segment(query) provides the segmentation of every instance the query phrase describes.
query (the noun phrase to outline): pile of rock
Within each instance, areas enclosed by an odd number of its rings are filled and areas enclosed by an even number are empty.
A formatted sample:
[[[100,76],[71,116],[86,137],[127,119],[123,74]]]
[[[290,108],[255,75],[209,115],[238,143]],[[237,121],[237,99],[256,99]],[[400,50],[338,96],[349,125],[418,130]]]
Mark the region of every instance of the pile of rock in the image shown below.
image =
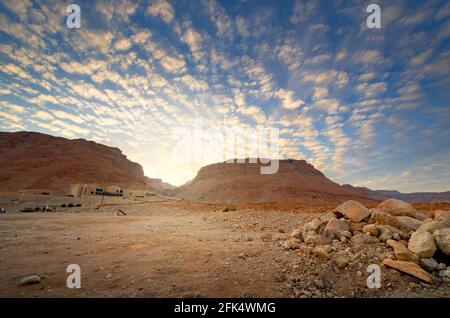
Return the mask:
[[[283,243],[284,249],[306,249],[320,257],[330,257],[329,252],[337,250],[331,246],[345,246],[346,244],[361,247],[377,243],[393,250],[392,257],[388,257],[381,261],[384,265],[412,275],[426,282],[431,283],[435,280],[450,282],[450,268],[443,262],[439,263],[434,257],[438,256],[448,262],[450,254],[450,211],[434,211],[428,215],[414,209],[412,205],[400,200],[390,199],[381,203],[377,208],[369,209],[357,201],[348,201],[338,206],[334,211],[326,213],[319,218],[315,218],[293,231],[289,240]]]

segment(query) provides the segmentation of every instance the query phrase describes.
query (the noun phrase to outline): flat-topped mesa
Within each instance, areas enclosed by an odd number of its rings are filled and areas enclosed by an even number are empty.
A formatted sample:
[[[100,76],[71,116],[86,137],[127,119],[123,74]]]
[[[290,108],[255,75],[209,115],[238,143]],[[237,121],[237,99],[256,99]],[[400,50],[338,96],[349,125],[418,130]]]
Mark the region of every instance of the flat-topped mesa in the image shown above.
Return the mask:
[[[127,159],[120,149],[81,139],[70,140],[65,138],[52,136],[34,132],[18,132],[14,133],[0,132],[0,146],[2,153],[0,160],[0,188],[14,191],[26,189],[49,189],[60,190],[68,188],[72,184],[95,184],[100,186],[115,185],[126,188],[139,189],[146,189],[147,187],[142,166]]]
[[[342,202],[351,198],[368,199],[358,191],[344,188],[329,179],[321,172],[303,160],[288,159],[279,161],[279,170],[273,174],[261,174],[260,166],[270,164],[250,163],[248,158],[243,162],[224,162],[212,164],[201,168],[195,178],[189,183],[175,190],[176,197],[192,200],[197,200],[211,202],[236,203],[288,202],[305,203],[315,203]]]

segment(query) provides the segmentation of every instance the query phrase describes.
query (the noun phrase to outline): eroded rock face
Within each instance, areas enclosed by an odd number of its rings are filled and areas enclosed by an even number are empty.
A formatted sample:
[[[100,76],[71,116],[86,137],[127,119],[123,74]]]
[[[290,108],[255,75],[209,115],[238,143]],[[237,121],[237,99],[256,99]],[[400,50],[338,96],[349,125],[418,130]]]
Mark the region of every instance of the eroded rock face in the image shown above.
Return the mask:
[[[370,215],[369,211],[365,206],[358,202],[353,200],[350,200],[343,203],[336,208],[336,212],[337,211],[341,213],[348,219],[349,219],[354,222],[360,222],[366,218]]]
[[[436,245],[432,234],[428,232],[424,231],[419,231],[412,234],[408,244],[408,249],[420,257],[425,258],[432,257],[436,251]]]
[[[435,231],[433,235],[435,240],[436,244],[440,251],[447,255],[450,255],[450,228],[446,228],[444,229]]]
[[[398,260],[384,259],[383,264],[387,266],[398,270],[416,277],[428,283],[432,283],[433,281],[432,276],[425,271],[420,266],[413,262],[402,261]]]
[[[388,199],[380,204],[378,207],[379,208],[383,210],[387,213],[396,216],[409,216],[420,220],[424,220],[427,216],[425,214],[420,212],[413,208],[413,206],[409,203],[401,200],[393,199]]]

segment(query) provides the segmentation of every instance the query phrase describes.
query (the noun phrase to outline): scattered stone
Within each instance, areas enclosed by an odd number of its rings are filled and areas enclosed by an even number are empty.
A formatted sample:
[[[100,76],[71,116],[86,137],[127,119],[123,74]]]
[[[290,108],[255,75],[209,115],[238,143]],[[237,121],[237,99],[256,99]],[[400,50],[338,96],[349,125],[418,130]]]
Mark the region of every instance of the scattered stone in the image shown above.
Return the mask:
[[[436,244],[440,251],[447,255],[450,255],[450,228],[446,228],[444,229],[435,231],[433,234]]]
[[[301,245],[301,249],[305,254],[310,255],[313,253],[313,249],[312,247],[303,245],[302,247]]]
[[[314,280],[314,283],[317,288],[321,289],[325,287],[322,278],[318,278]]]
[[[425,269],[429,271],[433,271],[437,269],[439,264],[438,263],[434,258],[421,258],[420,261],[420,265]]]
[[[362,232],[366,234],[372,235],[373,236],[378,237],[380,233],[378,229],[376,224],[367,224],[369,225],[365,225],[362,229]]]
[[[358,202],[353,200],[350,200],[345,202],[338,206],[335,210],[341,213],[347,218],[354,222],[360,222],[366,218],[370,215],[369,211],[365,206]]]
[[[408,249],[418,255],[419,257],[424,258],[432,257],[436,251],[436,245],[432,235],[428,232],[414,232],[411,236],[408,245]]]
[[[437,267],[437,270],[445,270],[446,268],[446,264],[444,263],[439,263]]]
[[[392,236],[394,240],[398,240],[397,241],[401,240],[401,238],[399,234],[397,233],[393,233],[393,236]]]
[[[379,239],[384,242],[393,238],[393,234],[391,230],[387,229],[384,229],[381,234],[380,233]]]
[[[380,204],[378,207],[379,208],[392,215],[399,216],[409,216],[415,218],[419,220],[423,220],[427,217],[426,216],[425,214],[414,209],[410,203],[401,200],[393,199],[388,199]]]
[[[328,212],[324,214],[320,217],[321,222],[324,223],[328,223],[331,219],[335,219],[336,217],[334,213],[332,212]]]
[[[350,230],[353,234],[354,236],[356,232],[362,232],[363,227],[367,224],[364,222],[359,222],[355,223],[353,222],[351,223],[350,224]]]
[[[330,256],[328,252],[322,247],[317,247],[313,249],[313,254],[319,257],[325,258],[329,258]]]
[[[417,230],[418,231],[426,231],[432,234],[437,230],[443,229],[447,227],[444,223],[431,219],[425,219]]]
[[[300,229],[293,229],[295,230],[291,233],[291,237],[301,239],[302,237],[302,230]]]
[[[305,244],[315,244],[316,236],[318,235],[310,234],[304,239]]]
[[[396,233],[402,238],[407,239],[410,237],[409,233],[406,233],[395,227],[388,225],[377,225],[377,227],[381,233],[386,230],[388,230],[392,232],[392,233]]]
[[[265,233],[260,236],[261,240],[266,241],[271,241],[272,239],[272,234],[270,233]]]
[[[393,248],[394,252],[395,255],[398,260],[411,262],[418,263],[419,259],[417,255],[413,253],[401,243],[391,239],[388,239],[386,243],[391,247]]]
[[[401,226],[400,228],[405,229],[410,231],[414,231],[418,229],[421,224],[421,221],[411,217],[407,216],[397,216],[396,219],[400,222]]]
[[[41,279],[38,275],[32,275],[24,277],[19,281],[19,286],[24,286],[31,285],[35,284],[40,283]]]
[[[112,274],[109,273],[105,275],[106,280],[107,279],[111,279],[112,278]]]
[[[247,258],[246,254],[243,252],[239,254],[239,258],[243,260],[246,260]]]
[[[445,282],[450,282],[450,270],[440,270],[438,274],[440,278],[441,277]]]
[[[428,283],[433,283],[432,276],[429,274],[418,265],[416,263],[397,260],[385,259],[384,261],[383,259],[383,264],[387,266],[408,274],[409,274],[422,280]]]
[[[357,234],[351,238],[351,242],[356,245],[368,244],[372,244],[377,243],[379,242],[378,238],[374,237],[370,235],[364,234]]]
[[[312,230],[316,231],[320,226],[323,223],[317,218],[314,219],[304,225],[304,230],[306,234]]]
[[[344,231],[340,233],[341,237],[345,237],[345,238],[349,239],[353,236],[352,235],[350,231]]]
[[[334,237],[332,232],[328,231],[323,231],[323,233],[315,236],[314,241],[315,244],[318,245],[324,245],[329,244],[332,242],[333,238]]]
[[[296,249],[300,248],[300,247],[302,243],[303,242],[299,239],[294,237],[291,237],[289,241],[291,246],[290,248],[292,249]]]
[[[341,258],[336,259],[336,266],[340,269],[342,269],[346,267],[349,263],[347,259],[342,257],[339,257]]]

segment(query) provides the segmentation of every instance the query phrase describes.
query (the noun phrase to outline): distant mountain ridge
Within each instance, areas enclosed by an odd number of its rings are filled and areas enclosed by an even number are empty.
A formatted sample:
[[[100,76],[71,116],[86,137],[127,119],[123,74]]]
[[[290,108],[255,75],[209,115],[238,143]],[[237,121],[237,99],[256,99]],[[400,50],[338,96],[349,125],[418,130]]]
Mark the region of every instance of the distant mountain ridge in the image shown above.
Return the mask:
[[[404,201],[413,202],[450,202],[450,191],[442,192],[426,192],[406,193],[402,193],[398,191],[392,190],[374,190],[378,195],[385,197],[399,199]]]
[[[262,176],[260,172],[261,163],[216,163],[201,168],[194,179],[179,187],[172,186],[160,179],[146,177],[140,164],[131,161],[118,149],[82,139],[69,139],[33,132],[0,132],[0,191],[15,191],[29,189],[52,189],[64,191],[73,183],[87,183],[99,185],[117,185],[124,188],[145,189],[161,195],[173,196],[187,200],[232,203],[246,202],[251,203],[273,202],[292,203],[336,203],[351,199],[373,202],[393,198],[411,202],[450,202],[450,191],[438,193],[432,192],[404,193],[388,190],[372,190],[368,188],[349,185],[340,185],[327,178],[324,174],[303,160],[279,160],[279,172]]]
[[[347,184],[342,187],[352,188],[358,191],[362,194],[370,197],[376,200],[384,200],[392,198],[401,200],[409,202],[446,202],[450,203],[450,191],[442,192],[424,192],[406,193],[402,193],[398,191],[394,190],[372,190],[368,188],[364,187],[355,187]]]

